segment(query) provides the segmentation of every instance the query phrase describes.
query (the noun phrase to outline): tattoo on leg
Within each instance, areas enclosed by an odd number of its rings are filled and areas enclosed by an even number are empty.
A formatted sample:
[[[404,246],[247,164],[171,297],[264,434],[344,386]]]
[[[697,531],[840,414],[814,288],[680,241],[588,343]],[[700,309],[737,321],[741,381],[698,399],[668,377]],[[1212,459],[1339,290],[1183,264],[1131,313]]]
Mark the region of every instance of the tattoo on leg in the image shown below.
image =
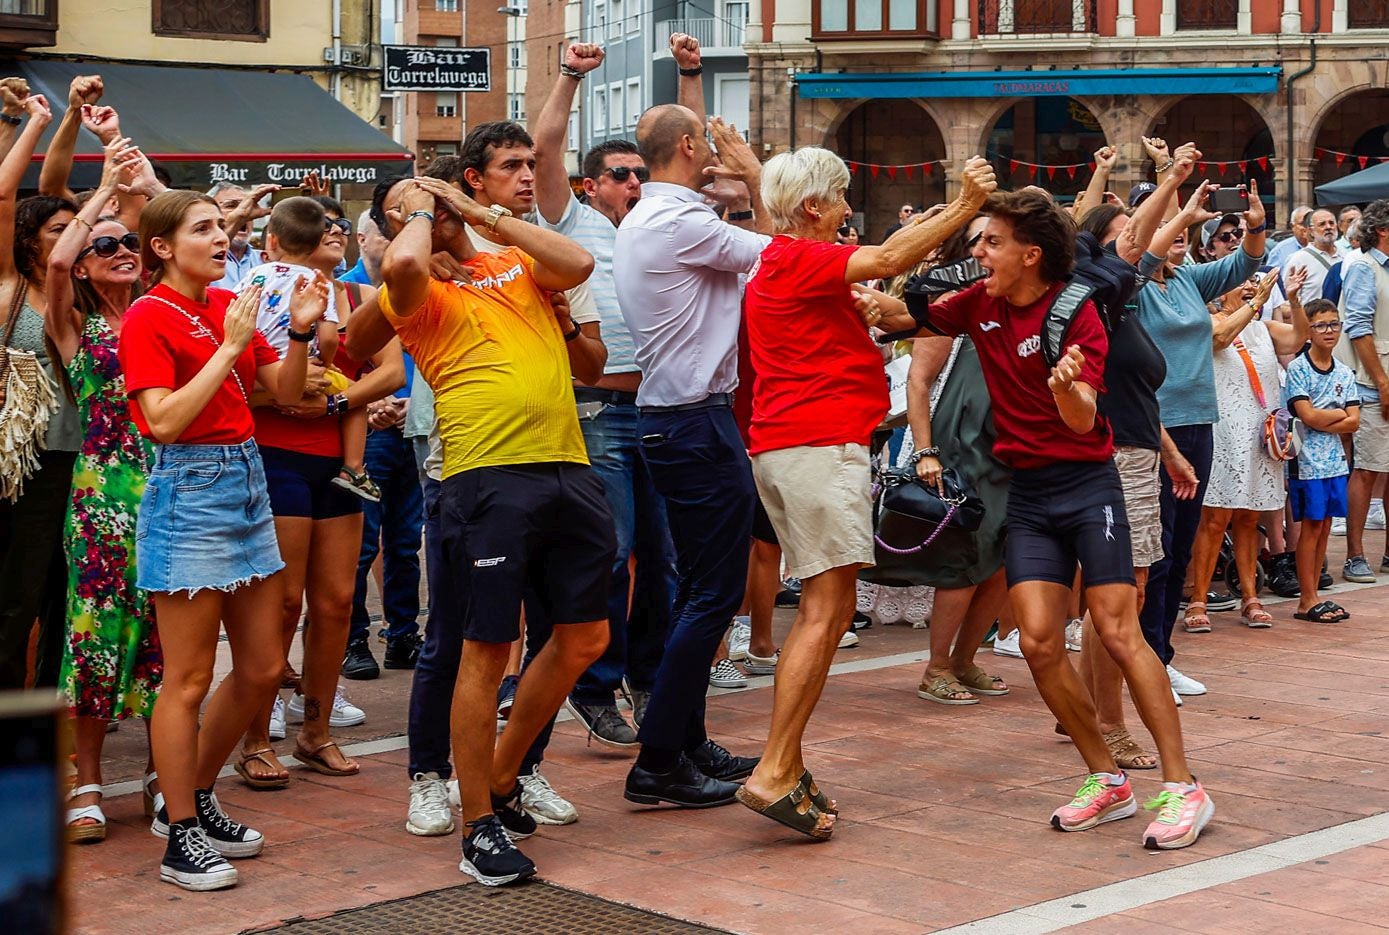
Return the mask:
[[[306,722],[317,722],[320,718],[320,704],[317,698],[313,697],[309,697],[305,699],[304,712],[304,718]]]

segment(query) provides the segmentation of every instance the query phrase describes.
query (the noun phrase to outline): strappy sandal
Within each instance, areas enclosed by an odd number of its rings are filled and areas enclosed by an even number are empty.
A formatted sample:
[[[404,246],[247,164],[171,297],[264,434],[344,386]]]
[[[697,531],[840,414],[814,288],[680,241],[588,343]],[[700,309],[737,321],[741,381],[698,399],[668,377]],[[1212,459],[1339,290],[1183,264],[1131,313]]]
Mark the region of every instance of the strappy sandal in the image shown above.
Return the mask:
[[[808,769],[800,777],[800,783],[807,791],[813,804],[823,812],[837,816],[839,812],[836,801],[827,797],[819,788]]]
[[[1207,606],[1205,602],[1197,601],[1192,601],[1187,606],[1183,620],[1184,631],[1188,633],[1208,633],[1212,630],[1210,619],[1206,612]],[[1192,613],[1196,608],[1200,608],[1200,612]]]
[[[980,667],[975,664],[956,676],[959,682],[976,695],[995,696],[1002,696],[1009,694],[1009,689],[1001,677],[988,674]]]
[[[1248,627],[1259,629],[1273,627],[1273,617],[1264,608],[1261,601],[1257,598],[1247,598],[1242,601],[1241,608],[1241,619]]]
[[[330,747],[337,748],[336,742],[330,740],[309,751],[297,746],[292,754],[293,758],[303,765],[321,774],[331,776],[346,776],[355,775],[361,770],[357,763],[343,756],[351,766],[344,769],[335,768],[328,763],[322,752]]]
[[[66,836],[69,843],[95,843],[105,840],[107,832],[106,818],[99,804],[66,809]],[[69,795],[69,801],[78,796],[94,792],[100,796],[103,790],[101,785],[93,783],[74,788]],[[84,819],[90,819],[93,824],[74,824]]]
[[[256,790],[271,790],[286,788],[290,782],[290,775],[286,769],[282,774],[266,776],[253,775],[247,767],[248,762],[257,761],[273,773],[276,769],[275,764],[268,759],[266,755],[275,753],[272,748],[267,747],[248,754],[242,754],[234,766],[236,772],[249,787]]]
[[[787,794],[774,802],[768,802],[749,790],[746,785],[739,786],[735,797],[747,807],[783,825],[819,841],[830,840],[834,827],[824,828],[820,826],[821,820],[826,814],[812,800],[804,785],[798,782]]]
[[[152,787],[158,780],[158,775],[156,771],[150,771],[142,779],[143,806],[145,817],[152,818],[164,809],[165,801],[163,792],[152,792]]]
[[[934,677],[928,682],[924,681],[919,685],[917,693],[920,698],[947,705],[957,706],[979,704],[979,699],[972,694],[958,681],[950,677],[940,675]],[[961,695],[966,697],[951,697]]]
[[[1157,765],[1155,756],[1144,751],[1132,737],[1126,728],[1120,727],[1103,734],[1106,744],[1117,765],[1124,770],[1132,770],[1155,769]],[[1150,758],[1154,761],[1145,765],[1138,762],[1139,758]]]

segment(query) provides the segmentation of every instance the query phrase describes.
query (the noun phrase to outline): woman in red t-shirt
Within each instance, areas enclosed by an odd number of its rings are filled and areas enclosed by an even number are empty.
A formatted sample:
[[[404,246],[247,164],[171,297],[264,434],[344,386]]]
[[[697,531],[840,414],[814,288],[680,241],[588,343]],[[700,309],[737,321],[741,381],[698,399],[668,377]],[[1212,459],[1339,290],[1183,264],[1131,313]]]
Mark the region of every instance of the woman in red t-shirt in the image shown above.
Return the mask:
[[[746,806],[816,839],[830,838],[838,809],[820,793],[804,766],[801,748],[803,732],[823,687],[830,663],[854,611],[857,571],[874,560],[868,442],[890,405],[882,358],[864,324],[874,324],[885,309],[905,309],[900,301],[855,284],[903,273],[924,258],[956,228],[970,221],[993,187],[992,171],[983,159],[970,163],[959,198],[941,214],[901,230],[879,247],[836,244],[836,232],[851,214],[846,198],[851,175],[841,159],[825,149],[809,147],[776,156],[763,168],[762,197],[776,233],[749,277],[744,298],[748,348],[755,377],[749,451],[759,493],[782,547],[789,575],[802,579],[803,591],[795,623],[783,645],[768,743],[761,761],[737,795]]]
[[[154,833],[168,838],[160,879],[194,891],[234,886],[238,872],[223,858],[256,856],[263,846],[263,835],[226,817],[212,791],[213,782],[254,714],[276,690],[283,666],[277,638],[284,583],[260,455],[254,441],[249,395],[259,384],[286,405],[298,401],[305,385],[308,340],[327,306],[327,281],[302,282],[290,300],[291,347],[283,361],[255,330],[258,288],[235,299],[230,292],[208,287],[223,276],[229,242],[218,206],[208,197],[181,190],[157,195],[141,213],[141,256],[154,286],[126,312],[118,351],[134,421],[142,434],[158,443],[156,462],[144,491],[136,529],[138,587],[153,593],[164,656],[164,683],[151,720],[151,743],[167,806],[155,817]],[[221,622],[225,621],[234,665],[211,700],[200,730],[198,712],[212,680]]]

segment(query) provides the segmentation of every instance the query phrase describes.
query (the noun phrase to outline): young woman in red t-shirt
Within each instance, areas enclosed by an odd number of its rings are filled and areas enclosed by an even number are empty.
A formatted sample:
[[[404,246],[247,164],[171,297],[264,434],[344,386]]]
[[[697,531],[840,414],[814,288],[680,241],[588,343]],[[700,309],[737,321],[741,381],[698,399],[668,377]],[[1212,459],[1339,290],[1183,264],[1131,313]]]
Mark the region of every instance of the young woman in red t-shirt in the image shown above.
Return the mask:
[[[223,276],[228,243],[220,209],[210,198],[186,191],[169,191],[153,199],[140,215],[142,260],[154,286],[125,315],[118,352],[136,426],[158,444],[156,463],[145,489],[136,528],[138,586],[153,593],[164,655],[164,683],[151,720],[151,743],[167,806],[155,817],[154,833],[169,837],[160,878],[190,890],[220,889],[235,884],[238,872],[223,858],[256,856],[263,846],[263,835],[226,817],[211,788],[253,714],[274,694],[283,670],[277,628],[284,584],[261,460],[254,441],[249,395],[259,384],[285,405],[299,400],[305,384],[308,340],[326,308],[327,281],[302,282],[290,300],[291,346],[283,361],[254,329],[260,290],[253,288],[234,300],[232,293],[208,287]],[[234,666],[214,694],[199,730],[198,712],[211,683],[222,621],[226,622]]]

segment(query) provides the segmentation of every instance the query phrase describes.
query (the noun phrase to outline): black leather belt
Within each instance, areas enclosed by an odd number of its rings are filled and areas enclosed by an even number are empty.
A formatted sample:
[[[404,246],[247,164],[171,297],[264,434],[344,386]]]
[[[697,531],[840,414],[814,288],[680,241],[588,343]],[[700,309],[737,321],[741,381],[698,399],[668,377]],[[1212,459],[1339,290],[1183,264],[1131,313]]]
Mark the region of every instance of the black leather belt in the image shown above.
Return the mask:
[[[576,402],[597,402],[618,405],[635,405],[637,394],[633,391],[625,391],[579,386],[575,386],[574,391]]]
[[[733,392],[711,394],[704,399],[696,402],[670,406],[643,406],[639,408],[642,413],[665,413],[700,410],[714,408],[727,408],[733,406]]]

